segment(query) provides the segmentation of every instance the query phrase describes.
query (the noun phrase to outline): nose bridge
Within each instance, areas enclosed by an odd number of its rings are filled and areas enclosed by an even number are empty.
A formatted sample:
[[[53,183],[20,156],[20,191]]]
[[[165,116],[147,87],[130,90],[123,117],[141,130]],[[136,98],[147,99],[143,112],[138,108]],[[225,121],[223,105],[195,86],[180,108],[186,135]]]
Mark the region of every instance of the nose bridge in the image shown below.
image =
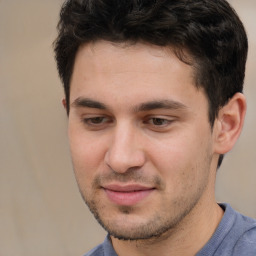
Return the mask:
[[[141,144],[139,143],[138,138],[139,132],[137,128],[128,121],[124,119],[124,121],[117,124],[113,130],[112,139],[108,149],[106,153],[105,159],[107,164],[110,168],[116,172],[124,173],[129,169],[134,167],[138,168],[142,166],[145,160],[144,152]]]

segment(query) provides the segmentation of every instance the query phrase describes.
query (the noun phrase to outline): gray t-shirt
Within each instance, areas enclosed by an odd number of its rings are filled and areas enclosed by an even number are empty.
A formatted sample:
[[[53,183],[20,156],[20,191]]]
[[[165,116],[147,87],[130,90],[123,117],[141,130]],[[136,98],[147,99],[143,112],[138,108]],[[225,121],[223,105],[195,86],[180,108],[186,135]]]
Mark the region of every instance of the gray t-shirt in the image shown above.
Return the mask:
[[[256,220],[250,218],[242,215],[234,210],[227,204],[221,204],[220,206],[224,209],[225,213],[218,227],[215,232],[211,238],[207,243],[196,255],[197,256],[256,256]],[[96,247],[92,250],[83,256],[117,256],[117,255],[112,246],[109,236],[107,236],[104,242]]]

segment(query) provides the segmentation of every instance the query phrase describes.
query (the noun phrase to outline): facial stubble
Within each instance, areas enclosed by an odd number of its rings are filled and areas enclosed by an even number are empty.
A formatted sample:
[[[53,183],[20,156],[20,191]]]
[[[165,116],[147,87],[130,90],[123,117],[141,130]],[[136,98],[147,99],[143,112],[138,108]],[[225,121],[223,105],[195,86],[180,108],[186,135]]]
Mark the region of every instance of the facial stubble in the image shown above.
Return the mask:
[[[141,182],[145,184],[154,184],[160,190],[155,193],[161,193],[161,189],[165,189],[165,183],[157,176],[150,180],[142,176],[140,172],[132,171],[125,175],[113,173],[111,175],[104,177],[96,177],[93,182],[91,190],[92,194],[87,191],[82,191],[80,186],[80,192],[85,202],[99,224],[112,236],[120,240],[128,240],[132,241],[147,240],[153,240],[164,239],[165,236],[169,236],[183,219],[189,214],[198,202],[206,186],[206,182],[204,182],[205,186],[199,187],[192,199],[190,198],[179,198],[171,202],[172,207],[166,209],[166,205],[163,206],[164,211],[158,210],[146,222],[140,223],[129,223],[129,228],[125,228],[125,226],[129,221],[129,217],[134,217],[138,212],[137,206],[115,206],[115,214],[122,215],[123,221],[118,224],[115,220],[115,216],[108,217],[107,206],[101,203],[99,194],[102,193],[102,189],[101,184],[112,180],[121,182],[134,181]],[[151,208],[145,210],[150,212]],[[162,203],[166,204],[166,202]]]

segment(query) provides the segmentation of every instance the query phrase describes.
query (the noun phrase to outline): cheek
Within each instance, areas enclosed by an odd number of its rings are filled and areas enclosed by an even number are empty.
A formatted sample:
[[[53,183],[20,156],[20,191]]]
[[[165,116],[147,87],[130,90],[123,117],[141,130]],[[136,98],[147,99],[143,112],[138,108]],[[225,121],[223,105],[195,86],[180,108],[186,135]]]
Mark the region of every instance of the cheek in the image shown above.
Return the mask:
[[[176,170],[186,165],[187,161],[189,161],[192,156],[193,150],[191,150],[191,142],[187,139],[184,137],[183,139],[173,138],[173,136],[170,140],[160,141],[155,141],[154,143],[154,147],[151,147],[150,156],[150,158],[154,165],[158,166],[162,166],[159,171],[161,171],[161,169],[165,170],[166,169],[171,171],[172,169]]]
[[[92,136],[86,135],[82,133],[78,133],[74,130],[70,129],[69,132],[69,139],[71,155],[75,174],[78,179],[84,182],[93,178],[96,173],[100,170],[100,166],[103,164],[104,158],[104,143],[98,139],[96,139]]]
[[[190,135],[191,136],[185,136],[172,138],[169,142],[167,139],[164,143],[155,143],[155,147],[151,147],[150,158],[154,166],[165,181],[171,184],[175,184],[176,189],[179,187],[184,187],[184,183],[187,186],[191,186],[199,181],[199,176],[201,176],[208,164],[207,160],[209,152],[209,141],[207,141],[207,136],[203,139],[198,139],[198,137]]]

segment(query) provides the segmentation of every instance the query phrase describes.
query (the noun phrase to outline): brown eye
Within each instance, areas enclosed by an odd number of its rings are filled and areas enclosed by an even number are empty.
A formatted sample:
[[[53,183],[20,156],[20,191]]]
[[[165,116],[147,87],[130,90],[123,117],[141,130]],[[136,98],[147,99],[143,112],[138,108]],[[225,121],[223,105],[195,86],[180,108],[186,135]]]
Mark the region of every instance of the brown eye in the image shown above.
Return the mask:
[[[151,130],[154,131],[159,132],[163,132],[169,130],[172,126],[172,124],[175,120],[175,118],[170,116],[149,116],[145,118],[143,122],[145,126],[146,127]]]
[[[94,116],[96,117],[92,117],[84,118],[83,117],[82,122],[89,126],[97,126],[105,124],[110,122],[109,118],[102,116]]]
[[[156,126],[162,126],[168,124],[169,121],[165,119],[159,118],[152,118],[151,121],[152,124]]]
[[[95,117],[91,118],[88,119],[90,120],[86,120],[93,124],[99,124],[103,122],[105,118],[103,117]]]

